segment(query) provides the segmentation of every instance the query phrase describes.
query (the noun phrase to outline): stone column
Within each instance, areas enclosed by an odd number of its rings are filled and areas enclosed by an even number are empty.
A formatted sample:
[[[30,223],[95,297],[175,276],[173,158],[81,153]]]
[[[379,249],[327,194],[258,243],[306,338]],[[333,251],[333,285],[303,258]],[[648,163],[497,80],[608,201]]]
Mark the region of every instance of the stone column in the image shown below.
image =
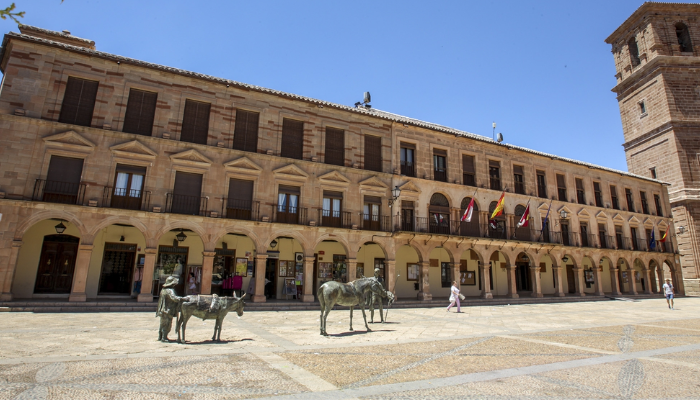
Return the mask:
[[[0,301],[12,301],[12,296],[11,289],[13,278],[17,263],[20,250],[23,243],[21,240],[13,240],[12,242],[10,254],[7,265],[5,266],[4,271],[0,272],[0,294]]]
[[[600,296],[604,296],[602,277],[601,267],[597,265],[593,266],[595,278],[595,295]]]
[[[432,300],[432,296],[430,292],[429,275],[429,271],[430,265],[429,261],[424,261],[419,263],[419,291],[417,296],[419,300]]]
[[[306,257],[304,258],[303,289],[302,302],[314,302],[313,288],[314,290],[314,275],[313,268],[315,257]]]
[[[643,276],[646,283],[644,290],[645,295],[646,294],[652,294],[652,289],[651,285],[650,272],[649,268],[645,266],[643,270]]]
[[[457,282],[456,286],[461,292],[461,283],[459,278],[460,274],[460,263],[450,263],[451,270],[452,274],[452,280]]]
[[[393,293],[395,289],[396,281],[396,260],[386,260],[385,263],[385,289]]]
[[[552,270],[554,275],[554,277],[556,284],[555,292],[555,296],[560,297],[564,297],[565,295],[563,288],[563,284],[562,267],[558,266],[552,266]]]
[[[489,299],[493,298],[490,288],[490,279],[491,281],[489,266],[490,268],[490,264],[482,264],[479,260],[480,275],[480,280],[482,292],[480,297],[484,299]]]
[[[610,269],[611,278],[612,294],[613,295],[617,296],[621,295],[620,288],[620,283],[618,277],[618,269],[613,266]]]
[[[348,282],[351,282],[357,279],[356,273],[357,271],[357,259],[346,259],[347,269],[347,278]]]
[[[253,302],[266,302],[266,298],[264,293],[265,285],[265,274],[266,268],[267,254],[259,254],[255,256],[255,293],[252,299]]]
[[[531,297],[542,298],[543,296],[541,289],[541,281],[540,266],[530,266],[529,268],[531,276],[532,288],[532,292]]]
[[[628,271],[629,289],[629,294],[632,295],[637,295],[638,293],[636,289],[635,269],[629,269]]]
[[[575,296],[585,296],[584,288],[585,284],[584,275],[584,271],[582,267],[574,267],[572,270],[574,274],[575,282]]]
[[[665,284],[665,282],[663,274],[663,269],[661,266],[657,266],[656,273],[657,274],[658,290],[659,293],[663,293],[663,284]]]
[[[519,295],[517,294],[516,279],[515,272],[516,274],[516,265],[509,265],[507,268],[507,296],[510,298],[519,298]]]
[[[206,295],[211,294],[211,288],[213,268],[214,258],[216,254],[215,252],[207,251],[202,252],[203,257],[202,272],[200,287],[200,293]],[[240,292],[236,295],[241,296]]]
[[[157,254],[157,248],[145,248],[145,257],[142,280],[141,289],[136,301],[140,302],[153,302],[153,295],[152,291],[154,270]]]
[[[479,218],[480,224],[479,228],[481,236],[482,237],[486,237],[488,232],[488,222],[489,218],[488,211],[479,211]]]
[[[72,287],[71,292],[69,297],[69,301],[74,302],[82,302],[86,301],[86,285],[88,272],[93,248],[93,244],[79,244],[76,262],[74,269]]]

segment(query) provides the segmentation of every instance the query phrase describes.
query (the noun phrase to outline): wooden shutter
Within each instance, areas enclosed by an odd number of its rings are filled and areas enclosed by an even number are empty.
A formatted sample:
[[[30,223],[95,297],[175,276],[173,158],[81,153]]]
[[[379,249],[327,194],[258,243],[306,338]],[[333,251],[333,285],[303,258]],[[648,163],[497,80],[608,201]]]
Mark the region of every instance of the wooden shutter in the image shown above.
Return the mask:
[[[523,176],[524,174],[524,170],[523,166],[515,165],[513,166],[514,174]]]
[[[74,183],[75,184],[80,184],[84,160],[79,158],[71,158],[52,155],[51,157],[46,181]]]
[[[557,174],[556,177],[558,188],[566,188],[565,180],[565,176],[563,175]]]
[[[144,91],[131,88],[129,96],[124,121],[123,132],[138,134],[146,136],[151,136],[157,100],[157,93]]]
[[[462,160],[463,158],[463,173],[468,174],[475,174],[475,171],[474,156],[468,155],[463,155]]]
[[[413,210],[414,208],[414,202],[412,201],[408,201],[402,200],[401,204],[401,208],[404,209],[409,209]]]
[[[364,203],[371,204],[380,204],[381,206],[381,198],[376,196],[364,196]]]
[[[142,167],[122,164],[117,164],[116,171],[117,172],[130,173],[140,175],[146,175],[146,167]]]
[[[240,109],[236,111],[236,117],[234,133],[233,149],[251,152],[257,152],[259,113],[241,110]]]
[[[241,200],[249,202],[252,202],[253,192],[253,187],[254,181],[244,180],[230,178],[229,191],[228,195],[230,200]]]
[[[90,127],[94,108],[99,82],[72,77],[68,77],[66,88],[59,118],[59,122]]]
[[[500,163],[499,161],[489,160],[489,167],[501,168],[500,167]]]
[[[433,149],[433,154],[435,155],[444,156],[442,157],[447,157],[447,151],[442,149]]]
[[[577,190],[584,190],[583,183],[582,179],[578,179],[578,178],[574,181],[576,181],[576,186]]]
[[[207,144],[210,112],[210,103],[205,103],[197,101],[186,99],[181,132],[180,141],[201,144]]]
[[[601,191],[600,184],[599,182],[593,182],[594,187],[594,191],[599,192]]]
[[[415,144],[411,143],[404,142],[400,142],[400,147],[403,148],[411,149],[415,150],[416,148]]]
[[[174,195],[187,196],[201,196],[202,177],[204,177],[200,174],[189,173],[178,171],[176,171],[175,184],[174,183],[173,193]]]
[[[283,119],[282,138],[282,143],[281,156],[297,159],[303,159],[303,134],[304,124],[303,122],[285,118]]]
[[[343,198],[343,194],[342,192],[330,191],[324,191],[323,193],[323,197],[326,198],[342,199]]]
[[[345,162],[345,151],[344,130],[328,127],[326,128],[325,153],[325,163],[335,165],[344,166]]]
[[[279,193],[292,194],[296,195],[300,195],[300,187],[293,186],[279,185]]]
[[[382,151],[381,138],[375,136],[365,135],[364,140],[364,169],[373,171],[382,172]]]

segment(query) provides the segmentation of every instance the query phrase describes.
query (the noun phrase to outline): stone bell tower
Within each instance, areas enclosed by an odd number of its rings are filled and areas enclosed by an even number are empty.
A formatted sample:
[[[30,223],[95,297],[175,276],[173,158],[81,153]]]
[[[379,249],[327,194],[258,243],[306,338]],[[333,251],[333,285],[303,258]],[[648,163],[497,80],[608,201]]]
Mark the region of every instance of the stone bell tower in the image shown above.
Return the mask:
[[[678,246],[686,293],[700,293],[700,155],[700,4],[686,4],[647,2],[640,7],[605,40],[611,45],[615,62],[617,85],[611,90],[617,94],[624,133],[624,146],[629,172],[671,183],[668,192],[672,210],[662,210],[662,215],[668,217],[672,211],[675,230],[668,233]],[[650,209],[655,212],[655,205],[650,198]]]

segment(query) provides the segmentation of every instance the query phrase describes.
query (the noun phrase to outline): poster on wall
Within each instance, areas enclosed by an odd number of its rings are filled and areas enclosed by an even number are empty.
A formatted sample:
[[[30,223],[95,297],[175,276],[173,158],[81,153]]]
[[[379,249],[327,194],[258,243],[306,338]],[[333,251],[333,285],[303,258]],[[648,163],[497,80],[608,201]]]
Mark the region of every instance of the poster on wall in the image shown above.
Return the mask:
[[[407,264],[407,280],[410,281],[416,281],[418,280],[419,272],[419,265],[417,264]]]
[[[586,283],[594,283],[594,274],[592,270],[586,270],[585,273],[585,279]]]
[[[248,260],[245,258],[238,258],[236,259],[236,263],[235,272],[240,276],[247,276],[247,268]]]
[[[326,262],[322,262],[318,263],[318,278],[325,279],[331,278],[332,276],[332,263]]]
[[[279,276],[282,277],[286,277],[287,275],[287,261],[280,260],[279,263]]]
[[[465,271],[460,274],[461,276],[461,284],[468,285],[476,285],[476,275],[474,271]]]
[[[294,278],[287,278],[285,279],[284,288],[284,294],[287,295],[296,295],[297,291]]]
[[[247,263],[247,276],[253,276],[254,265],[254,261],[250,260]]]
[[[627,271],[625,271],[621,273],[622,277],[622,281],[625,283],[628,283],[628,275]]]

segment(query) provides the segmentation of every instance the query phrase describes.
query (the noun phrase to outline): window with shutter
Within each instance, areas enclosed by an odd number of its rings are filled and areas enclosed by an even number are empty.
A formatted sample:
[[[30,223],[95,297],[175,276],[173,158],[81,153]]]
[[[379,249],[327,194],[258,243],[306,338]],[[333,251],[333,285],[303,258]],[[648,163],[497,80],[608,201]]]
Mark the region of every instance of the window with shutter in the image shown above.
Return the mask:
[[[325,163],[327,164],[343,166],[345,165],[345,151],[344,130],[328,127],[326,128],[325,153]]]
[[[72,77],[68,77],[66,88],[59,118],[59,122],[83,126],[90,126],[94,109],[95,102],[99,83],[95,81]]]
[[[463,184],[470,186],[476,186],[475,171],[475,160],[474,156],[470,155],[462,155],[463,167]]]
[[[500,171],[500,163],[497,161],[489,160],[489,168],[490,188],[493,190],[501,190]]]
[[[612,185],[610,185],[610,191],[612,204],[612,208],[615,209],[619,210],[619,203],[617,195],[616,186]]]
[[[406,176],[415,177],[415,159],[414,161],[415,153],[415,144],[402,142],[400,144],[400,154],[401,170],[401,174]]]
[[[130,91],[124,121],[123,132],[138,134],[151,137],[157,100],[157,93],[144,91],[132,88]]]
[[[205,103],[197,101],[186,99],[182,125],[182,132],[180,137],[180,141],[201,144],[207,144],[209,124],[210,108],[210,103]]]
[[[141,201],[143,193],[143,185],[146,172],[146,167],[141,167],[121,164],[117,164],[115,180],[110,204],[112,208],[132,209],[137,210],[141,208]]]
[[[524,170],[523,166],[515,165],[513,166],[514,180],[514,188],[515,193],[520,194],[525,194],[524,181]]]
[[[594,195],[597,208],[598,207],[603,207],[603,204],[601,187],[599,182],[594,182]]]
[[[233,149],[251,152],[257,152],[259,113],[255,112],[246,111],[238,109],[236,112],[236,118],[234,132]]]
[[[282,138],[282,143],[281,156],[297,159],[303,159],[303,134],[304,124],[303,122],[285,118],[283,119]]]
[[[557,185],[558,189],[558,200],[561,201],[567,201],[567,193],[566,189],[565,176],[560,174],[556,174]]]
[[[251,220],[251,213],[253,209],[253,193],[254,181],[237,179],[231,178],[229,182],[229,189],[227,203],[227,208],[226,217],[230,218],[247,220]]]
[[[185,214],[196,215],[200,214],[201,190],[203,175],[176,171],[175,181],[173,191],[171,203],[171,212]]]
[[[544,171],[538,170],[536,172],[537,176],[538,196],[538,197],[543,198],[547,198],[546,181],[546,176]]]
[[[583,180],[579,178],[576,178],[575,181],[577,193],[577,200],[578,204],[585,204],[585,193],[584,189]]]
[[[382,155],[381,138],[375,136],[365,135],[364,139],[364,169],[378,172],[382,172]]]
[[[42,201],[70,204],[76,204],[80,190],[80,185],[84,160],[79,158],[72,158],[53,155],[50,160],[49,167],[45,184]]]

